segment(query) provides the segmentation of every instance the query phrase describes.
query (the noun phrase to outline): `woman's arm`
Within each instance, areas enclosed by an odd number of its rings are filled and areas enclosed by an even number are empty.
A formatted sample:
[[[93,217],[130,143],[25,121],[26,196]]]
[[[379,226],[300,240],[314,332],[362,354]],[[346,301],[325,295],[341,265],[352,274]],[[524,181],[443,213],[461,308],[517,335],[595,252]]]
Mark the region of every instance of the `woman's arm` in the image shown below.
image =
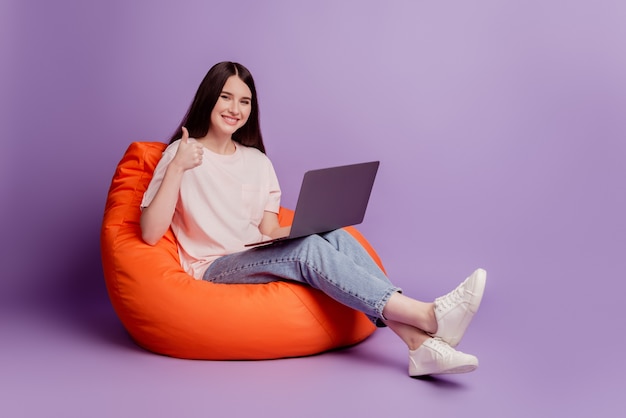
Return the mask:
[[[184,170],[179,165],[172,161],[168,166],[162,182],[155,196],[150,205],[142,210],[140,221],[143,240],[150,245],[155,245],[162,237],[170,226],[174,213],[178,198],[178,194]]]
[[[175,156],[166,169],[162,182],[159,188],[149,206],[144,208],[141,215],[140,222],[143,240],[150,245],[155,245],[163,236],[170,227],[178,199],[179,192],[184,172],[201,164],[203,150],[201,144],[194,142],[189,142],[188,132],[186,128],[183,128],[183,136],[181,140]]]
[[[291,226],[281,227],[278,220],[278,216],[276,213],[265,211],[261,222],[259,226],[259,229],[263,235],[269,236],[272,239],[285,237],[289,235]]]

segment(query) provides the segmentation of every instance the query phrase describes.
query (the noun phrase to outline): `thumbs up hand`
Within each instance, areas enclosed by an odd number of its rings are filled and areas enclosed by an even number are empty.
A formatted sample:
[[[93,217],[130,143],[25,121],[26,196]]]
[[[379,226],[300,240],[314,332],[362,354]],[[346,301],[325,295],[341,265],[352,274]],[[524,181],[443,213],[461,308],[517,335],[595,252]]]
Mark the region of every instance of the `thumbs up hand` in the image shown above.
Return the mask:
[[[180,140],[179,146],[173,161],[185,171],[199,166],[202,162],[203,150],[203,146],[199,143],[195,141],[189,143],[189,135],[188,130],[184,127],[182,127],[182,137]]]

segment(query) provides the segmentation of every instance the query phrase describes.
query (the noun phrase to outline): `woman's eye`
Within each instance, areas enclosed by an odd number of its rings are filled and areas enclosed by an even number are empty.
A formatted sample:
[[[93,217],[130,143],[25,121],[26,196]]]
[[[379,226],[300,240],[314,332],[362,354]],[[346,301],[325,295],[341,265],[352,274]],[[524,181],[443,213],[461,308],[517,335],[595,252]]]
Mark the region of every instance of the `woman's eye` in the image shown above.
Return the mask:
[[[246,105],[250,105],[250,101],[248,100],[242,100],[241,103],[242,104],[248,106]]]
[[[220,97],[225,100],[228,100],[229,98],[229,96],[225,95],[221,95]]]

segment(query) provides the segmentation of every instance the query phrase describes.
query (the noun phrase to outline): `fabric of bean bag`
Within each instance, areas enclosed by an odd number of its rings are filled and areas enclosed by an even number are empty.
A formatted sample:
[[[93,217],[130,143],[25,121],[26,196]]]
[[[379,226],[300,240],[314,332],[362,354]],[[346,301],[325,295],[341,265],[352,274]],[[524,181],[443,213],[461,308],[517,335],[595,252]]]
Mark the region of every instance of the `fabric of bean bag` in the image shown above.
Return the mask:
[[[101,232],[101,253],[107,290],[114,309],[126,330],[138,345],[152,352],[179,358],[216,360],[269,359],[310,355],[359,343],[373,333],[376,328],[363,314],[342,305],[320,292],[305,285],[288,282],[275,282],[257,285],[245,284],[217,284],[195,280],[180,267],[175,238],[170,229],[155,247],[147,245],[141,239],[139,220],[141,199],[166,145],[158,142],[135,142],[130,145],[115,171],[107,198]],[[364,238],[356,229],[349,227],[348,231],[355,236],[382,268],[379,257]],[[279,216],[282,225],[289,225],[293,218],[293,212],[282,207]]]

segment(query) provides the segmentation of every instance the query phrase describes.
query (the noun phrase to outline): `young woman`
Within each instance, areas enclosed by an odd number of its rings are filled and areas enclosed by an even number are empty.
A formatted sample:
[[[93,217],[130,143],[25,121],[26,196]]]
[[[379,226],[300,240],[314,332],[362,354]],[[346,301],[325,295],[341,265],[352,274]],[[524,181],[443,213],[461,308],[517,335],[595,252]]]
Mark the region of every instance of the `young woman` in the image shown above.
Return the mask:
[[[324,292],[341,303],[363,312],[378,326],[387,326],[400,337],[409,348],[409,372],[410,376],[473,371],[478,365],[477,357],[453,349],[461,339],[481,301],[486,281],[486,271],[478,269],[450,293],[429,303],[410,298],[393,285],[358,242],[343,230],[286,241],[278,244],[246,250],[244,244],[288,235],[288,227],[279,227],[278,217],[281,192],[272,164],[266,155],[259,124],[259,109],[254,81],[249,71],[239,63],[221,62],[212,67],[203,80],[188,111],[157,166],[142,202],[141,231],[145,242],[154,246],[171,226],[177,239],[182,267],[197,279],[220,283],[265,283],[277,280],[291,280],[305,283]]]

